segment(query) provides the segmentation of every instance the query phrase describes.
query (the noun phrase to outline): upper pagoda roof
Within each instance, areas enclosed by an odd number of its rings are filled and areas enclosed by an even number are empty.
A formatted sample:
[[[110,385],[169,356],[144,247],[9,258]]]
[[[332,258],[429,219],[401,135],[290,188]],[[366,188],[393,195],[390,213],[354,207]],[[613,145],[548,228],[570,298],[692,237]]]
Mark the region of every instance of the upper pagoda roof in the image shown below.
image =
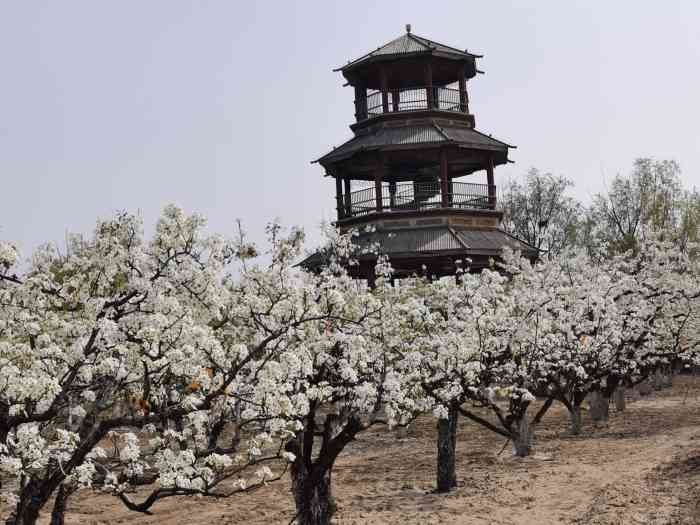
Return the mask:
[[[344,72],[360,65],[380,60],[386,60],[412,54],[430,54],[449,58],[460,59],[468,59],[481,58],[481,55],[472,54],[467,51],[448,46],[417,35],[410,32],[410,24],[406,33],[363,56],[349,62],[345,65],[333,70]]]

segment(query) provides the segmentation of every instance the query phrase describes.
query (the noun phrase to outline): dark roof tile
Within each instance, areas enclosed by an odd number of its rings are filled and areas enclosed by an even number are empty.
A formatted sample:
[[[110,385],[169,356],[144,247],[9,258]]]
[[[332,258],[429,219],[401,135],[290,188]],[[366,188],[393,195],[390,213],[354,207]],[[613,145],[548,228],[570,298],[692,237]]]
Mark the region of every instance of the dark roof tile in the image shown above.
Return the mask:
[[[453,142],[463,146],[478,149],[497,150],[501,151],[506,150],[512,146],[484,134],[473,129],[456,127],[442,127],[435,124],[423,124],[400,127],[389,127],[381,128],[375,132],[356,136],[317,160],[317,162],[335,161],[347,158],[360,151],[395,146]]]
[[[347,64],[334,70],[341,71],[346,70],[379,57],[417,53],[432,53],[436,52],[448,55],[452,55],[456,58],[468,58],[479,57],[479,55],[475,55],[459,49],[439,43],[423,37],[410,33],[406,33],[359,58],[351,61]]]

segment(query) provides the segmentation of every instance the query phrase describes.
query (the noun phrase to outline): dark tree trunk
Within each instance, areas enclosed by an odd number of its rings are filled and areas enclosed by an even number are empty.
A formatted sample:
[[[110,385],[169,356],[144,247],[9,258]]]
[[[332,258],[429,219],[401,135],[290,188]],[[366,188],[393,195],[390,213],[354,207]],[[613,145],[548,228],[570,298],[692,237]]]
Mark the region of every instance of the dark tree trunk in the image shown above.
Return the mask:
[[[217,448],[218,442],[219,437],[224,429],[226,422],[225,418],[221,417],[213,424],[208,437],[208,446],[209,450],[214,450]]]
[[[626,407],[626,388],[623,386],[618,386],[614,393],[613,397],[615,406],[617,412],[621,412],[625,411]]]
[[[626,402],[632,403],[638,401],[640,397],[639,391],[637,386],[635,386],[631,388],[628,388],[626,393],[627,397]]]
[[[38,519],[40,511],[48,498],[44,494],[40,483],[35,480],[31,479],[20,492],[20,498],[13,514],[6,520],[6,525],[35,525]]]
[[[642,396],[646,396],[651,394],[652,390],[651,380],[648,378],[643,381],[637,385],[637,390],[641,397]]]
[[[39,513],[56,490],[60,488],[66,477],[72,473],[73,469],[83,461],[87,455],[105,435],[110,428],[106,425],[94,425],[94,418],[85,417],[82,422],[79,434],[81,441],[78,447],[73,453],[70,459],[61,466],[54,464],[54,460],[50,461],[44,478],[40,480],[30,479],[21,490],[20,498],[13,515],[7,520],[6,524],[19,525],[34,525],[39,517]]]
[[[50,525],[64,525],[66,509],[68,500],[73,491],[73,490],[64,484],[62,484],[59,488],[55,499],[51,517]]]
[[[457,406],[453,405],[449,410],[447,419],[440,419],[437,425],[438,429],[437,450],[437,492],[447,492],[456,486],[456,459],[455,455],[456,441],[456,434],[459,414]]]
[[[669,366],[664,367],[662,374],[663,383],[663,388],[672,388],[673,384],[674,369],[671,365],[667,365]]]
[[[569,410],[570,429],[571,435],[580,435],[582,428],[581,404],[572,404]]]
[[[176,416],[173,421],[175,429],[178,433],[182,433],[184,429],[183,418],[182,416]],[[179,438],[178,441],[181,450],[187,450],[188,446],[187,439],[185,438]]]
[[[598,425],[603,424],[601,425],[607,424],[609,417],[609,408],[610,398],[602,391],[592,391],[589,396],[589,400],[590,412],[592,420]]]
[[[532,451],[533,439],[533,431],[528,420],[526,413],[523,413],[520,419],[515,420],[513,427],[513,442],[514,454],[519,457],[525,457],[530,455]]]
[[[292,479],[292,490],[294,497],[296,509],[296,524],[301,525],[329,525],[335,509],[335,505],[332,497],[331,476],[331,470],[310,473],[304,468],[296,468],[291,469]]]

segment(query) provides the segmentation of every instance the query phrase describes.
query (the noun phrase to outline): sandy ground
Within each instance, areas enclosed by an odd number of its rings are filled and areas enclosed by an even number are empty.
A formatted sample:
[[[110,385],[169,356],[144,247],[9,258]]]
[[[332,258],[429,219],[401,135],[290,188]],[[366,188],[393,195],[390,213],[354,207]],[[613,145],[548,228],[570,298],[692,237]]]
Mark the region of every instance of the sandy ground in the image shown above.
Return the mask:
[[[340,525],[363,524],[510,524],[533,525],[556,524],[700,524],[700,378],[677,377],[673,389],[662,391],[629,404],[626,412],[612,414],[608,428],[596,429],[586,420],[582,436],[567,436],[565,411],[558,407],[550,410],[537,431],[536,453],[525,459],[512,458],[509,447],[501,453],[505,440],[474,424],[462,419],[458,436],[458,489],[447,495],[433,494],[435,465],[435,421],[428,417],[420,419],[407,437],[398,438],[395,433],[380,429],[361,436],[339,460],[334,473],[334,487],[338,508],[334,522]],[[164,500],[154,507],[152,516],[129,513],[117,500],[106,496],[90,497],[77,493],[69,507],[67,523],[93,525],[129,523],[156,524],[238,524],[289,523],[294,513],[287,478],[251,494],[215,501],[193,498]]]

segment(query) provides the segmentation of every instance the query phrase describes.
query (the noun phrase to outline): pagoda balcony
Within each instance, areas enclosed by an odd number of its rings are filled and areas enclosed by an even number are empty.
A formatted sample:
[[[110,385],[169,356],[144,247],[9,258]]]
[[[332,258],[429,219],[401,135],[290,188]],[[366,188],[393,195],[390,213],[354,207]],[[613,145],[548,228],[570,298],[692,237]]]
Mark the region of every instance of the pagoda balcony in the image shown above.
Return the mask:
[[[414,182],[390,183],[381,183],[381,191],[377,192],[377,187],[373,186],[353,191],[338,198],[338,219],[343,219],[366,216],[375,213],[422,211],[442,208],[484,210],[493,210],[496,206],[496,185],[455,182],[449,181],[445,195],[441,190],[441,183],[437,181],[423,182]]]
[[[361,95],[355,100],[356,118],[358,123],[390,113],[409,112],[434,110],[465,114],[469,113],[466,91],[445,87],[433,86],[429,87],[416,87],[370,92],[365,95]]]

